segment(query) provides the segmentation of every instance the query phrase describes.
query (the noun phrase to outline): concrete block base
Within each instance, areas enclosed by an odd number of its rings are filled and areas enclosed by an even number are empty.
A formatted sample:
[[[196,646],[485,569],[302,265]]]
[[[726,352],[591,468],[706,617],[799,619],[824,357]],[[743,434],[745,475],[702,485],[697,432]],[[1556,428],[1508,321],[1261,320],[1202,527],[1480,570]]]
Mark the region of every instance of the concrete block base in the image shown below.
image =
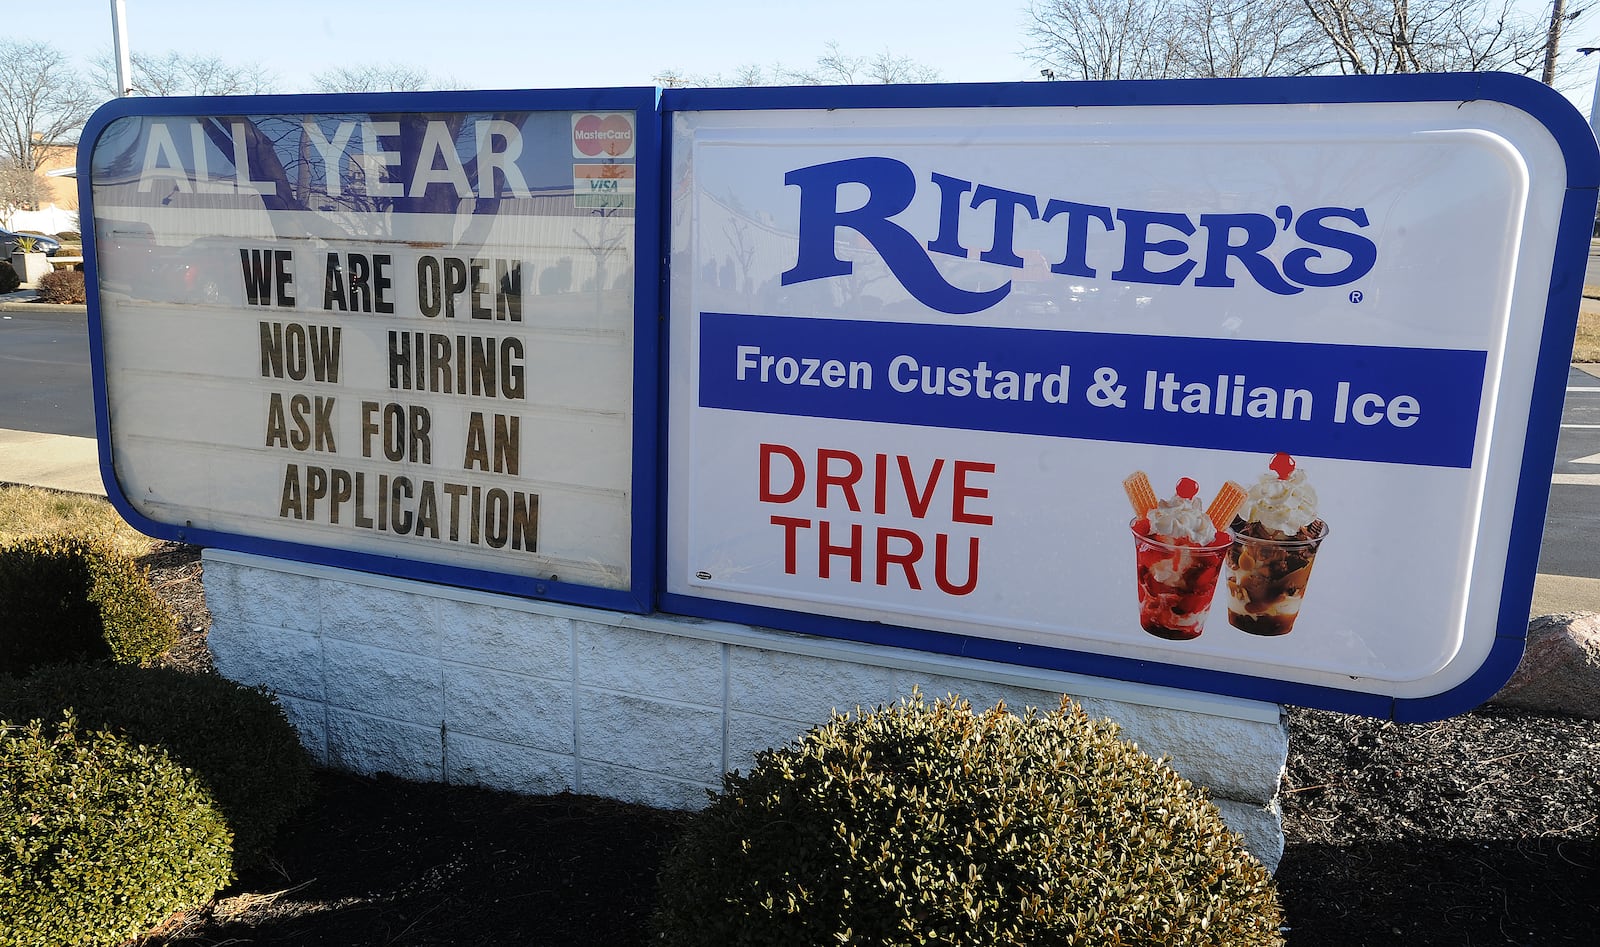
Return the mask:
[[[209,638],[219,671],[234,680],[275,690],[314,758],[324,764],[359,771],[541,794],[568,790],[669,808],[698,809],[725,771],[748,768],[758,750],[787,743],[839,710],[894,703],[917,687],[932,698],[957,693],[981,709],[1001,700],[1018,712],[1029,705],[1051,709],[1068,693],[1091,715],[1118,721],[1125,736],[1210,792],[1226,820],[1262,862],[1274,870],[1284,849],[1277,795],[1287,756],[1287,732],[1278,705],[686,618],[636,615],[548,603],[210,549],[204,555],[204,585],[213,620]]]

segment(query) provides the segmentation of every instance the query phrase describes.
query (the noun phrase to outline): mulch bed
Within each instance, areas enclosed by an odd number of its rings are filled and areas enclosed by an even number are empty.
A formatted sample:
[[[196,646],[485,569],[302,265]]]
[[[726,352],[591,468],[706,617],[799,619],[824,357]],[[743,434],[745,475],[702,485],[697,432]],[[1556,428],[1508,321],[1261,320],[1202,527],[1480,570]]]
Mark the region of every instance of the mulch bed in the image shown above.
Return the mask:
[[[1600,721],[1488,707],[1467,715],[1427,724],[1402,724],[1301,709],[1289,710],[1290,758],[1283,798],[1287,847],[1277,880],[1295,945],[1394,944],[1421,945],[1539,945],[1600,944]]]
[[[1292,945],[1591,945],[1600,938],[1600,721],[1489,707],[1448,721],[1398,724],[1317,711],[1290,709],[1290,760],[1282,797],[1287,847],[1277,878]],[[143,947],[238,945],[594,945],[644,947],[658,863],[688,816],[572,794],[529,797],[474,788],[321,771],[314,804],[284,831],[270,866],[246,873],[206,909],[171,921]],[[195,550],[172,545],[150,558],[152,580],[178,613],[186,635],[169,662],[201,672],[211,668],[203,637],[208,626]]]

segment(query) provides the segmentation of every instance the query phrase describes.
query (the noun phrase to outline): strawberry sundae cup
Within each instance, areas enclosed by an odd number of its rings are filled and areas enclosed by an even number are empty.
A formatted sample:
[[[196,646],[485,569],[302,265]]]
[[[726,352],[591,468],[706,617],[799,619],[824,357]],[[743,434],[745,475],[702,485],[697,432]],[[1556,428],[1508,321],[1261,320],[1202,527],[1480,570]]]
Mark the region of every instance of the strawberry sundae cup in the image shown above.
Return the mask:
[[[1281,452],[1273,457],[1269,472],[1251,487],[1231,526],[1234,538],[1228,557],[1228,618],[1231,625],[1248,633],[1265,636],[1282,636],[1293,630],[1319,546],[1328,533],[1327,523],[1317,516],[1317,494],[1290,455]]]
[[[1141,626],[1152,635],[1171,640],[1191,640],[1203,632],[1205,617],[1215,593],[1222,564],[1232,546],[1233,537],[1225,526],[1244,494],[1237,484],[1227,483],[1209,508],[1203,508],[1198,497],[1198,483],[1186,477],[1178,482],[1173,498],[1158,501],[1144,472],[1137,472],[1124,482],[1136,515],[1130,524],[1136,547],[1137,584]]]

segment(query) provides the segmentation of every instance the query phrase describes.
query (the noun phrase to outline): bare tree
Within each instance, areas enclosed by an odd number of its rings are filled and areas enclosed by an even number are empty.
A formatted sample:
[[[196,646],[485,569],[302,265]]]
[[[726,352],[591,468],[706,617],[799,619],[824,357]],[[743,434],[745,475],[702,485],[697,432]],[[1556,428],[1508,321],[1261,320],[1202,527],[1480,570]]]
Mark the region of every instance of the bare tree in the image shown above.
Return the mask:
[[[766,67],[756,64],[742,65],[729,74],[689,74],[677,69],[662,69],[653,79],[666,87],[752,87],[756,86],[876,84],[937,82],[940,77],[938,69],[886,49],[873,55],[858,56],[845,53],[837,42],[830,42],[812,66],[797,68],[778,63]]]
[[[1330,68],[1344,74],[1501,70],[1530,74],[1542,66],[1549,30],[1538,18],[1519,13],[1513,0],[1302,0],[1307,12],[1325,38]]]
[[[1360,74],[1429,71],[1504,70],[1529,74],[1542,64],[1550,32],[1540,18],[1520,13],[1514,0],[1031,0],[1028,9],[1029,53],[1050,78],[1093,79],[1272,76],[1324,73]]]
[[[59,50],[45,43],[0,41],[0,161],[12,162],[34,173],[47,156],[46,146],[71,142],[100,101],[84,84]]]
[[[769,71],[757,64],[746,64],[735,69],[726,83],[716,83],[739,87],[751,87],[777,84],[776,69]]]
[[[1301,74],[1316,68],[1318,31],[1305,15],[1301,0],[1181,0],[1175,11],[1181,39],[1177,49],[1178,74],[1188,77],[1223,78]]]
[[[0,215],[9,217],[12,211],[37,209],[43,189],[37,172],[12,159],[0,159]]]
[[[887,50],[868,56],[856,56],[844,53],[837,42],[828,42],[812,68],[787,71],[785,77],[794,85],[821,85],[880,84],[933,82],[940,78],[937,69],[917,62],[909,57],[894,54]]]
[[[652,78],[655,83],[666,88],[750,87],[793,84],[786,77],[789,73],[781,64],[767,67],[751,63],[737,67],[730,73],[699,74],[687,72],[675,67],[661,69]]]
[[[400,63],[392,62],[351,66],[342,66],[312,75],[313,92],[365,92],[443,90],[460,88],[459,82],[447,77],[435,77],[423,69]]]
[[[277,76],[257,63],[232,63],[213,57],[193,55],[170,51],[163,54],[132,53],[130,57],[131,73],[130,82],[135,93],[144,96],[222,95],[261,94],[277,91]],[[118,82],[114,56],[108,51],[92,63],[89,72],[90,82],[109,97],[117,96]]]
[[[1094,80],[1166,78],[1183,74],[1181,59],[1183,22],[1177,0],[1032,0],[1026,10],[1029,21],[1025,31],[1031,43],[1028,52],[1048,78]]]

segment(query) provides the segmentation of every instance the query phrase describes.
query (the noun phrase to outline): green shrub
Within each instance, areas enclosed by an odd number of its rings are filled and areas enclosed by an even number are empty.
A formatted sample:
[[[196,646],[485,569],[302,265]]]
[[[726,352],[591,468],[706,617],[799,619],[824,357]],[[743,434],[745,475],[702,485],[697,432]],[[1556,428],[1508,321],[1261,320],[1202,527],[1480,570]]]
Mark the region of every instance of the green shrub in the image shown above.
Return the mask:
[[[312,792],[309,759],[275,699],[264,690],[249,688],[213,674],[200,674],[165,668],[142,668],[102,664],[46,666],[23,678],[0,678],[0,717],[11,719],[53,718],[69,707],[86,726],[108,729],[142,745],[158,746],[192,771],[213,796],[234,837],[234,856],[242,867],[260,863],[282,824],[307,802]]]
[[[42,945],[117,945],[149,929],[175,912],[205,901],[232,879],[229,834],[210,797],[190,773],[162,753],[105,732],[79,733],[70,715],[50,730],[35,721],[25,726],[0,722],[0,911],[0,947],[38,947]]]
[[[24,673],[36,666],[50,663],[106,659],[129,664],[145,663],[165,652],[178,638],[175,619],[151,587],[144,571],[130,558],[98,539],[62,535],[21,539],[0,548],[0,673]]]
[[[9,261],[0,261],[0,293],[9,293],[18,289],[21,285],[21,279]]]
[[[1281,914],[1271,876],[1243,848],[1199,790],[1119,737],[1115,723],[1092,720],[1066,701],[1058,712],[1017,716],[999,708],[976,715],[964,701],[926,703],[917,695],[895,707],[834,718],[789,747],[762,752],[749,775],[731,774],[662,865],[655,924],[661,943],[671,945],[972,945],[1281,945]]]
[[[82,238],[80,233],[76,231],[65,231],[53,235],[63,244],[77,244],[81,243]]]
[[[39,301],[44,303],[63,304],[84,303],[86,299],[85,276],[81,270],[55,270],[40,277],[37,284],[37,296]]]

